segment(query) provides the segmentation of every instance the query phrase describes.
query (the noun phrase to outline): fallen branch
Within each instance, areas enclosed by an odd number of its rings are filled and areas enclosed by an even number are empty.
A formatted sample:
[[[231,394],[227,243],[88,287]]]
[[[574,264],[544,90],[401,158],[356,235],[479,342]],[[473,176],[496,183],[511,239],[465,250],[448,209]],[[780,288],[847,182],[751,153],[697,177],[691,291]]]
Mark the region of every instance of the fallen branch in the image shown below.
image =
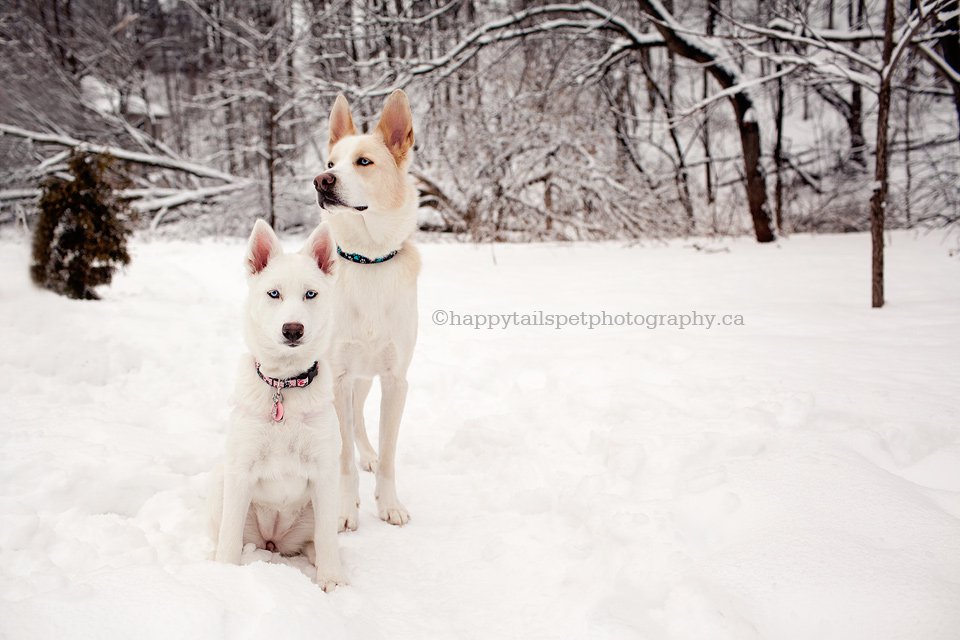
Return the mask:
[[[131,206],[135,211],[142,212],[171,209],[188,203],[200,201],[237,190],[247,186],[245,183],[235,183],[221,186],[180,191],[176,193],[156,198],[142,198],[133,202]],[[122,190],[119,194],[122,199],[125,194]]]
[[[7,190],[0,190],[0,202],[21,200],[37,198],[40,194],[40,190],[36,189],[11,189]]]
[[[190,203],[199,202],[246,187],[250,183],[242,182],[238,182],[230,184],[189,190],[168,188],[145,189],[139,188],[117,190],[117,197],[123,200],[131,201],[131,207],[136,211],[142,213],[154,211],[160,211],[164,213],[169,210]],[[42,191],[38,189],[12,189],[8,190],[0,190],[0,202],[11,202],[36,199],[40,197]]]
[[[31,141],[70,147],[84,152],[106,154],[118,159],[136,163],[179,171],[200,177],[220,180],[230,183],[237,183],[244,182],[242,178],[195,163],[151,154],[130,151],[117,147],[86,142],[64,135],[31,131],[10,125],[0,124],[0,135],[11,135],[27,139]]]

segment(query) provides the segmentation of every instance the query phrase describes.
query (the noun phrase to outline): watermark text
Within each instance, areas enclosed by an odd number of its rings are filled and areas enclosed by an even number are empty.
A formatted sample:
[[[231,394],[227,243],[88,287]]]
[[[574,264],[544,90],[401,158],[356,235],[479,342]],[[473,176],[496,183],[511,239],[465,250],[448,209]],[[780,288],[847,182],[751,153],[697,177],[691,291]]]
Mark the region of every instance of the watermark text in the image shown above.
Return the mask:
[[[709,330],[716,327],[733,327],[746,325],[742,314],[701,313],[696,311],[677,313],[645,313],[625,312],[611,313],[606,311],[569,313],[550,313],[542,310],[505,313],[463,313],[446,309],[435,309],[431,317],[434,325],[471,328],[475,330],[505,330],[522,327],[540,327],[558,330],[573,328],[592,330],[605,327],[637,327],[649,329],[670,328],[681,330],[692,328]]]

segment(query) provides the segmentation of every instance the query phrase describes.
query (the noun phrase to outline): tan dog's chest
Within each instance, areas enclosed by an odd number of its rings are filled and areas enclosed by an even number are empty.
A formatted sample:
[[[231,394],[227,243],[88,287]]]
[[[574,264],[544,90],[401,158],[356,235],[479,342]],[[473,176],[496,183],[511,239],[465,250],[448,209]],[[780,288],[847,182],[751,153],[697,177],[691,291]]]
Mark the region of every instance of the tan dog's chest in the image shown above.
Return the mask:
[[[406,244],[402,253],[389,264],[377,265],[343,265],[337,281],[337,291],[340,304],[335,314],[333,365],[335,376],[344,372],[360,377],[369,377],[407,370],[417,334],[416,293],[416,278],[419,267],[419,258],[412,245]]]

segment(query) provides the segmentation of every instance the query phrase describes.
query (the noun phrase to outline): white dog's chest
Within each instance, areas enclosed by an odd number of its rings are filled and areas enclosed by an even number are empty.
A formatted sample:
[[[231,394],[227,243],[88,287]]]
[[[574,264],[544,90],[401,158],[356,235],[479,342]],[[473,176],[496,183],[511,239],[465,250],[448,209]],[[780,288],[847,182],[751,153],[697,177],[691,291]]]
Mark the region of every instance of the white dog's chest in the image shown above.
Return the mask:
[[[324,469],[335,468],[340,445],[340,436],[335,414],[332,407],[310,403],[306,405],[290,391],[284,402],[288,406],[285,419],[279,424],[269,418],[270,405],[268,400],[260,394],[257,387],[249,405],[239,407],[232,436],[239,457],[238,466],[244,469],[254,483],[253,502],[279,505],[297,503],[308,493],[309,480],[316,478]]]
[[[308,501],[310,481],[316,479],[323,468],[335,465],[339,445],[337,437],[318,437],[315,429],[309,429],[295,422],[283,426],[271,424],[261,432],[263,436],[250,451],[249,474],[254,481],[253,502],[277,507],[298,506]]]
[[[306,478],[298,475],[261,477],[254,486],[251,502],[255,505],[262,505],[271,507],[278,510],[285,510],[291,508],[299,508],[309,500],[309,483]]]

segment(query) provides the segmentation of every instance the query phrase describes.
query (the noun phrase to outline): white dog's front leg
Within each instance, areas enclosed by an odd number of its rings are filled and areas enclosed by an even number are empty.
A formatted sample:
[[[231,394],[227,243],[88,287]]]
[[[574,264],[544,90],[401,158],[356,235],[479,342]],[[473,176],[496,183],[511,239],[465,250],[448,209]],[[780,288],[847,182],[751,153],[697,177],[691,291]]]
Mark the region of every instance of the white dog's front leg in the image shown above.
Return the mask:
[[[241,474],[228,471],[224,474],[223,505],[216,554],[216,561],[235,564],[239,564],[242,550],[244,528],[250,505],[252,490],[252,484]]]
[[[341,437],[340,466],[340,501],[338,531],[357,530],[359,499],[359,475],[355,462],[353,430],[353,381],[342,375],[337,381],[335,388],[335,406],[339,421]]]
[[[339,585],[345,584],[340,560],[338,540],[337,541],[339,505],[338,476],[335,470],[331,473],[326,473],[312,481],[312,496],[314,515],[314,557],[316,572],[316,583],[326,592],[332,591]]]
[[[380,455],[376,479],[376,495],[379,517],[390,524],[403,525],[409,521],[410,515],[397,497],[395,473],[396,450],[400,424],[405,404],[408,386],[404,378],[389,376],[381,376],[382,392],[379,437],[379,451]]]

